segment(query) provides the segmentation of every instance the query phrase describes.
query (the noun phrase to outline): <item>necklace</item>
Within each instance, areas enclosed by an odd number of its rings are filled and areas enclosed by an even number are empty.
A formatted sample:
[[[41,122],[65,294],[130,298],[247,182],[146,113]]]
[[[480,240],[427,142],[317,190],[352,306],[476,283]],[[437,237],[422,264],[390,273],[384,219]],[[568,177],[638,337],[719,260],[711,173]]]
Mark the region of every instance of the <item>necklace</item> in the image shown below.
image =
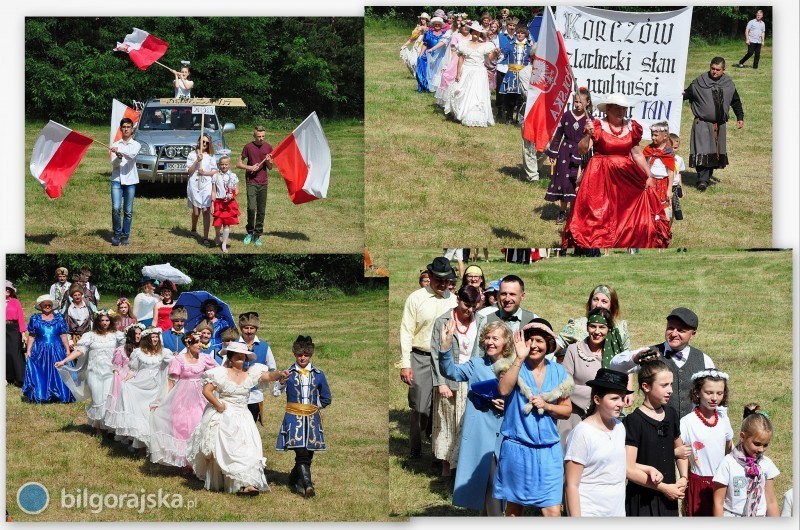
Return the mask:
[[[645,400],[642,404],[643,407],[651,410],[656,413],[656,409],[648,404]],[[659,409],[663,409],[663,407],[659,407]]]
[[[710,428],[715,427],[718,423],[718,412],[716,409],[714,412],[714,418],[713,422],[706,419],[700,411],[700,407],[695,407],[694,411],[697,416],[704,425]]]
[[[463,329],[459,328],[459,319],[456,314],[454,309],[453,312],[453,318],[455,322],[456,327],[456,331],[458,334],[463,335],[467,333],[470,325],[471,323],[471,319],[466,325]]]

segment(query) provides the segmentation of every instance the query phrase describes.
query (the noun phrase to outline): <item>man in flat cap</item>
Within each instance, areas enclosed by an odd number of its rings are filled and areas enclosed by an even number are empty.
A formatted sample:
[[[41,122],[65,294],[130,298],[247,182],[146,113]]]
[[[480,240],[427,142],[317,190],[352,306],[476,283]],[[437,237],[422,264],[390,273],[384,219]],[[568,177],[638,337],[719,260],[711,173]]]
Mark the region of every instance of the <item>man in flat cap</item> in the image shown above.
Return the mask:
[[[400,328],[401,359],[399,364],[401,380],[409,386],[408,403],[411,409],[410,436],[410,457],[419,458],[421,454],[422,432],[426,431],[430,420],[432,401],[433,381],[430,346],[433,327],[437,318],[457,305],[456,297],[447,288],[450,280],[457,278],[448,258],[438,257],[426,267],[430,276],[430,285],[419,289],[408,296],[405,303]]]
[[[699,322],[697,315],[689,309],[684,307],[677,307],[667,317],[667,323],[664,342],[635,352],[626,351],[619,354],[612,359],[610,367],[615,370],[630,371],[638,369],[636,363],[640,355],[650,349],[656,349],[661,355],[663,360],[673,373],[672,394],[668,403],[678,412],[678,418],[682,417],[694,409],[690,397],[690,391],[692,384],[691,377],[694,373],[710,368],[715,368],[713,360],[703,352],[689,344],[696,334]]]

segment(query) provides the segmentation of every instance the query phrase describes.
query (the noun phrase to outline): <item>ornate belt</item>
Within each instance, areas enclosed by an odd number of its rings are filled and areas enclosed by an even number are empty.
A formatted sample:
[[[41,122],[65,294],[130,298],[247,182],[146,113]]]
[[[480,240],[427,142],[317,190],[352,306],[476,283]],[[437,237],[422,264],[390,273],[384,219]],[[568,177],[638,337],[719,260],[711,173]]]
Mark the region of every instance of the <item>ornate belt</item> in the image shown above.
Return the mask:
[[[310,416],[316,413],[320,409],[315,405],[310,404],[290,403],[287,402],[286,407],[286,411],[287,413],[299,416]]]

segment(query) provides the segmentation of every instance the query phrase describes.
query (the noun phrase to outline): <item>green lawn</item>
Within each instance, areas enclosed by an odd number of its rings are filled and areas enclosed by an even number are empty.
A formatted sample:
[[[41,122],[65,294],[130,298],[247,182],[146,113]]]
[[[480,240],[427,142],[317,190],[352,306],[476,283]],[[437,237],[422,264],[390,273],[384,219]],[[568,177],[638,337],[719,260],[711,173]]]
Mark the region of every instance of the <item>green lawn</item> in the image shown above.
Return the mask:
[[[444,116],[431,94],[415,92],[417,84],[399,57],[399,47],[408,37],[410,30],[367,23],[365,37],[366,151],[365,198],[366,239],[367,247],[452,246],[457,242],[495,246],[560,246],[561,226],[555,224],[558,206],[543,199],[549,180],[546,166],[544,180],[529,184],[521,174],[520,129],[502,124],[487,129],[466,127]],[[722,181],[703,194],[690,186],[685,186],[686,196],[682,203],[685,218],[673,226],[673,246],[697,248],[770,247],[772,230],[772,46],[764,48],[760,70],[732,68],[732,64],[744,53],[743,44],[739,41],[713,46],[689,45],[686,83],[708,69],[710,59],[718,54],[725,57],[744,105],[745,123],[743,130],[728,129],[728,150],[732,165],[714,174]],[[689,138],[692,115],[687,103],[683,105],[681,135],[683,140],[680,152],[688,164]],[[697,181],[693,170],[683,176],[688,184]]]
[[[134,215],[130,246],[111,247],[110,182],[111,166],[105,149],[95,143],[89,150],[64,190],[62,197],[51,201],[26,167],[25,182],[25,231],[26,251],[51,253],[84,251],[101,252],[145,252],[160,251],[201,253],[222,251],[203,247],[190,231],[190,209],[186,206],[186,185],[140,184],[134,204]],[[242,146],[252,140],[253,124],[237,124],[237,130],[225,137],[232,150],[233,171],[240,177],[240,224],[231,229],[231,252],[299,253],[360,253],[363,248],[364,123],[356,120],[339,120],[322,123],[333,155],[328,198],[300,205],[291,204],[284,181],[277,170],[271,172],[262,247],[244,246],[242,241],[246,233],[246,194],[243,171],[235,168]],[[275,147],[297,124],[266,122],[267,141]],[[34,143],[44,125],[40,122],[27,122],[25,134],[25,160],[29,161]],[[108,127],[71,123],[66,125],[105,143],[108,138]],[[213,226],[209,233],[213,240]]]
[[[526,283],[526,297],[521,305],[550,321],[557,331],[571,318],[582,316],[589,293],[598,283],[608,283],[615,288],[620,298],[621,316],[629,325],[632,347],[648,346],[664,340],[665,318],[673,308],[683,305],[692,309],[699,315],[699,329],[691,344],[709,354],[718,368],[730,374],[730,410],[732,427],[737,434],[743,405],[751,401],[759,402],[768,413],[776,430],[767,453],[781,471],[775,482],[778,499],[792,486],[796,464],[792,458],[792,298],[792,251],[757,252],[720,250],[658,253],[654,250],[643,250],[638,256],[616,251],[604,258],[563,258],[543,260],[529,266],[503,263],[495,250],[489,255],[493,262],[479,263],[488,279],[494,280],[508,274],[518,274]],[[422,460],[407,460],[409,411],[406,398],[407,387],[399,380],[399,369],[392,368],[390,380],[390,440],[391,514],[398,517],[428,515],[470,515],[475,513],[451,507],[451,486],[438,480],[431,468],[429,446],[424,444]],[[394,360],[399,360],[399,324],[405,298],[417,288],[418,271],[441,252],[434,250],[393,251],[388,254],[392,275],[389,298],[390,322],[389,326],[390,348]]]
[[[277,299],[259,300],[224,297],[235,315],[248,309],[260,312],[262,327],[257,335],[270,343],[280,369],[292,364],[291,345],[298,334],[311,334],[317,347],[313,363],[323,369],[331,386],[333,404],[323,412],[328,451],[316,455],[312,469],[318,496],[308,501],[290,492],[287,486],[288,474],[293,465],[294,453],[274,450],[286,398],[266,397],[264,427],[259,426],[267,465],[267,477],[273,491],[251,499],[205,490],[201,481],[181,476],[174,468],[150,464],[148,460],[133,458],[122,445],[104,441],[86,426],[85,403],[32,405],[20,401],[20,389],[6,386],[6,507],[15,521],[382,521],[388,517],[388,478],[386,370],[386,319],[375,315],[386,315],[387,290],[379,290],[355,296],[309,301]],[[180,494],[197,504],[193,509],[113,510],[93,514],[86,510],[60,508],[60,491],[71,493],[85,488],[91,493],[155,493],[161,488],[168,494]],[[25,515],[15,503],[18,487],[30,481],[41,482],[50,492],[50,505],[40,515]],[[27,315],[41,289],[20,289],[20,298]],[[119,293],[102,293],[113,300]]]

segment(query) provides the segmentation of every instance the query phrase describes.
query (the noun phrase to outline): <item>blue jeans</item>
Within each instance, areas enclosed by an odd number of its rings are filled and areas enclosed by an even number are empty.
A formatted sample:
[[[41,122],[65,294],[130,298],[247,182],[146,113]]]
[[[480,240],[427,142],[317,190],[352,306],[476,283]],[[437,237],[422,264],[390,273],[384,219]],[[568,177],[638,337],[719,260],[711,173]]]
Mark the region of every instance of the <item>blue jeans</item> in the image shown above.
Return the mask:
[[[115,238],[122,239],[128,239],[130,235],[130,231],[133,214],[133,207],[136,185],[121,185],[119,181],[111,181],[111,188],[112,210],[112,225]],[[123,218],[123,209],[124,211],[124,221]]]

